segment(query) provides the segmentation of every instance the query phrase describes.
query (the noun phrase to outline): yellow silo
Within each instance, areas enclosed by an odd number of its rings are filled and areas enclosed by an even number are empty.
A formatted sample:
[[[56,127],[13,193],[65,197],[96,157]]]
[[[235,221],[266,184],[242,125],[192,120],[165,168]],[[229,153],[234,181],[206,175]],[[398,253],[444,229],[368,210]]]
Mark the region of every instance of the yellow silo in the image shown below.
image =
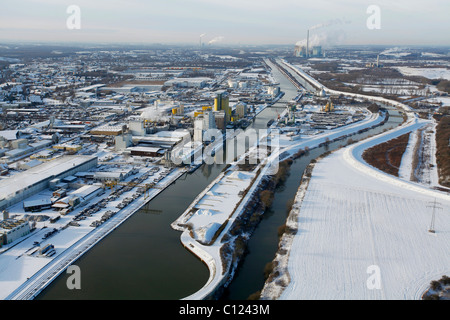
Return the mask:
[[[219,96],[217,96],[214,100],[214,111],[220,111],[221,109],[221,100]]]

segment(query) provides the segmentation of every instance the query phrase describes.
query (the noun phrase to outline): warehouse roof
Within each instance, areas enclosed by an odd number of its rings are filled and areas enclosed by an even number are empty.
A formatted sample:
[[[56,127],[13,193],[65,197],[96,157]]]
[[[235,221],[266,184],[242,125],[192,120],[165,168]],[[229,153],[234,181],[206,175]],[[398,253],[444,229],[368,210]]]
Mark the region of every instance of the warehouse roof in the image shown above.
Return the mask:
[[[35,199],[37,200],[24,201],[24,208],[28,208],[38,206],[52,205],[52,203],[50,199]]]
[[[100,186],[92,185],[86,185],[70,193],[71,196],[75,196],[80,198],[83,199],[88,197],[92,194],[100,190],[101,188]]]
[[[137,146],[135,147],[130,147],[126,150],[133,151],[150,152],[152,152],[156,153],[162,150],[162,148],[154,147]]]
[[[21,191],[30,187],[48,178],[60,175],[74,167],[81,165],[96,158],[91,156],[65,156],[42,164],[20,173],[14,175],[0,181],[0,201],[14,196]]]

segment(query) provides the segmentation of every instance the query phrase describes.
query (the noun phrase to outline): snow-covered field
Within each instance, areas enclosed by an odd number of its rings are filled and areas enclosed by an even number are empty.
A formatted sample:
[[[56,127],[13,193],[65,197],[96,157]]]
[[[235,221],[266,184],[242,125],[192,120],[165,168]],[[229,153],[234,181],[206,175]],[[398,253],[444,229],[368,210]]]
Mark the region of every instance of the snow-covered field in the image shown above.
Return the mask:
[[[411,132],[410,138],[407,147],[403,156],[399,170],[399,177],[405,180],[415,181],[430,187],[440,187],[436,163],[436,140],[435,142],[436,125],[436,121],[432,121],[419,130]]]
[[[308,189],[302,203],[298,223],[298,232],[292,244],[288,268],[291,280],[280,299],[419,299],[431,280],[437,279],[450,271],[450,220],[447,215],[450,210],[450,196],[441,192],[436,192],[414,184],[405,182],[387,175],[366,165],[360,157],[362,150],[383,140],[390,139],[407,131],[416,129],[423,124],[418,123],[412,125],[407,129],[396,130],[382,138],[376,138],[338,151],[316,164]],[[429,206],[436,198],[443,210],[436,210],[435,233],[428,233],[433,212]]]
[[[206,194],[199,200],[195,206],[196,212],[186,222],[192,225],[195,239],[204,243],[209,243],[216,232],[220,227],[230,216],[234,210],[234,207],[242,197],[240,193],[247,189],[255,175],[254,171],[250,173],[237,171],[231,171],[226,173],[222,179],[212,186]]]
[[[418,130],[411,132],[407,146],[401,160],[401,162],[398,173],[399,177],[405,180],[411,180],[412,175],[413,173],[413,169],[412,167],[413,161],[415,154],[415,150],[417,143],[419,143],[420,134],[419,134]]]
[[[434,97],[429,99],[421,100],[424,102],[434,103],[439,104],[437,103],[442,103],[442,106],[450,106],[450,97],[446,96],[448,97],[443,96],[445,97]]]
[[[431,79],[443,79],[450,80],[450,69],[444,68],[416,68],[403,66],[401,67],[396,67],[396,69],[402,73],[404,75],[418,76],[422,76]]]
[[[362,153],[366,149],[409,132],[414,132],[429,122],[420,120],[411,113],[406,105],[379,97],[368,97],[370,99],[394,105],[407,111],[408,121],[400,127],[338,151],[317,163],[307,190],[300,188],[288,224],[292,217],[297,222],[293,228],[298,230],[294,237],[285,235],[281,244],[284,251],[277,254],[278,269],[282,274],[266,284],[262,294],[264,299],[405,299],[419,299],[431,282],[450,272],[450,258],[448,254],[450,247],[450,221],[447,216],[450,208],[450,197],[447,193],[435,191],[421,185],[393,177],[366,164],[362,158]],[[436,210],[435,233],[428,232],[432,218],[431,203],[437,201],[442,210]],[[319,88],[321,84],[299,70],[297,71]],[[338,92],[324,88],[329,94]],[[347,94],[356,97],[363,96],[358,94]]]

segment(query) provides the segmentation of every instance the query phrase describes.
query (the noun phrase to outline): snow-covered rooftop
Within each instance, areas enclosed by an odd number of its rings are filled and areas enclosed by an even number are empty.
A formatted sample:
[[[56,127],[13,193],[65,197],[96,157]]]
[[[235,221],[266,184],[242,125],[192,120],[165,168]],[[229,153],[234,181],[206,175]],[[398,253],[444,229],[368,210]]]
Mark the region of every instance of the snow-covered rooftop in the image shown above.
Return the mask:
[[[18,193],[42,181],[59,175],[72,168],[83,164],[96,158],[91,156],[65,156],[42,164],[20,173],[18,173],[6,179],[0,180],[0,200],[9,198],[14,196]]]

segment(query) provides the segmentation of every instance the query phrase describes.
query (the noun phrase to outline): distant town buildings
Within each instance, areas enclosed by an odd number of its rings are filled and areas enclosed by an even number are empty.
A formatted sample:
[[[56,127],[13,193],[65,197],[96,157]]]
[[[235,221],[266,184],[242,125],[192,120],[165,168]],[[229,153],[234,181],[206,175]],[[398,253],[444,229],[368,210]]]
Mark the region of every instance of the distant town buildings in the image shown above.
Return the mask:
[[[70,55],[32,58],[26,63],[13,63],[0,68],[0,210],[14,209],[14,219],[6,218],[0,231],[0,243],[10,244],[29,232],[28,223],[32,225],[38,215],[44,220],[53,221],[81,207],[104,191],[106,186],[125,183],[131,178],[133,167],[144,168],[154,166],[173,167],[172,151],[179,147],[198,148],[209,142],[205,132],[214,128],[220,135],[228,129],[248,127],[257,107],[262,109],[281,95],[279,85],[275,83],[264,63],[256,62],[252,58],[210,54],[205,50],[200,54],[166,49],[145,51],[109,50],[100,53],[95,50],[74,52]],[[49,246],[47,252],[53,252]]]

